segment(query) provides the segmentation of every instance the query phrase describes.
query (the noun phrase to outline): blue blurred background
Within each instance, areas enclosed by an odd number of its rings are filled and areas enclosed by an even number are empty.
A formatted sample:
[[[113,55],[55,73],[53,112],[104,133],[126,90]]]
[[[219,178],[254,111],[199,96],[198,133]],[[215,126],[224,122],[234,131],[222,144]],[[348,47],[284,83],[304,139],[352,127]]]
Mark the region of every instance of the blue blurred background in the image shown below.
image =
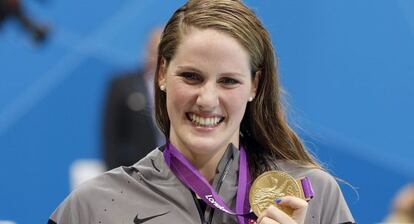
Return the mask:
[[[352,212],[359,223],[378,223],[386,216],[394,195],[401,186],[414,179],[414,138],[412,129],[414,125],[414,87],[414,1],[409,0],[285,1],[252,1],[245,1],[255,10],[270,32],[280,61],[279,68],[290,106],[289,118],[304,138],[307,144],[333,174],[349,182],[357,189],[357,193],[343,182],[341,186]],[[76,159],[101,159],[101,124],[104,98],[107,86],[114,73],[136,68],[143,61],[145,40],[149,31],[155,26],[162,25],[183,1],[124,0],[112,1],[67,1],[59,0],[37,1],[24,0],[24,6],[31,17],[50,26],[51,32],[44,45],[34,45],[29,37],[15,21],[6,21],[0,29],[0,220],[13,220],[17,223],[46,223],[48,216],[70,191],[69,180],[69,166]]]

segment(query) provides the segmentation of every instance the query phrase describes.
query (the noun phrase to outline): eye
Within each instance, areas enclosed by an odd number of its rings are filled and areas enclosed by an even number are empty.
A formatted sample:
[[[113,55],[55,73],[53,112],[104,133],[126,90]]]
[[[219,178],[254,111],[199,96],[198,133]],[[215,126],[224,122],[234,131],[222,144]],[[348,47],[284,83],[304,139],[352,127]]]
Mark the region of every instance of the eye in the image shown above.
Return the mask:
[[[227,86],[233,86],[241,83],[237,80],[233,78],[225,77],[224,79],[223,77],[220,81],[220,83],[221,83]]]
[[[200,75],[196,73],[192,72],[183,72],[178,75],[182,77],[183,77],[185,81],[193,83],[200,81],[202,81],[202,79]]]

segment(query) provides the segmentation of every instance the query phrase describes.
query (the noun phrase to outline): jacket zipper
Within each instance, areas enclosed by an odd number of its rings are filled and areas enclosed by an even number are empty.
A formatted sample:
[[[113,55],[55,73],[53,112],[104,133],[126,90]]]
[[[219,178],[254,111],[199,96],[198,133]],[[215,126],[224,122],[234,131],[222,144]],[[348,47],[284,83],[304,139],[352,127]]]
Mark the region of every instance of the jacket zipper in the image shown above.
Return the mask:
[[[230,168],[230,162],[233,161],[233,158],[232,158],[228,160],[225,166],[225,168],[223,173],[220,177],[216,188],[216,192],[218,193],[221,187],[222,183],[224,179],[227,175]],[[213,215],[215,210],[210,207],[210,211],[208,220],[207,224],[211,224],[212,222]]]
[[[196,195],[192,190],[191,192],[192,196],[197,208],[198,212],[200,216],[201,222],[201,224],[206,224],[204,215],[204,211],[203,211],[199,202]]]

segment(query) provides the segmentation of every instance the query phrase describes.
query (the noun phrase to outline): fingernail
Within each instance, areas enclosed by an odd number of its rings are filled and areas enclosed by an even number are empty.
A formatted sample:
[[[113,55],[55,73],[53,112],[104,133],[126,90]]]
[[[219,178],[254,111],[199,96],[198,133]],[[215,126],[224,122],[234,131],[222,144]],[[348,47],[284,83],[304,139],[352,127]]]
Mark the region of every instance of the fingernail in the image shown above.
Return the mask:
[[[282,200],[279,198],[275,200],[276,204],[280,204]]]

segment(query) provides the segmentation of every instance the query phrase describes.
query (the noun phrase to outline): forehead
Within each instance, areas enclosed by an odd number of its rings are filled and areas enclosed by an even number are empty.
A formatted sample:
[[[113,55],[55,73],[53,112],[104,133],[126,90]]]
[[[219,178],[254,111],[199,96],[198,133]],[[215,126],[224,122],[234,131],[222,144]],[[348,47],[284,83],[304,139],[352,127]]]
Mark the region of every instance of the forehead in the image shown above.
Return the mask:
[[[173,60],[177,63],[193,63],[199,65],[213,66],[222,69],[236,69],[240,72],[250,72],[250,58],[248,53],[245,49],[236,39],[225,33],[214,29],[201,29],[191,28],[181,35],[181,39],[174,57]]]

